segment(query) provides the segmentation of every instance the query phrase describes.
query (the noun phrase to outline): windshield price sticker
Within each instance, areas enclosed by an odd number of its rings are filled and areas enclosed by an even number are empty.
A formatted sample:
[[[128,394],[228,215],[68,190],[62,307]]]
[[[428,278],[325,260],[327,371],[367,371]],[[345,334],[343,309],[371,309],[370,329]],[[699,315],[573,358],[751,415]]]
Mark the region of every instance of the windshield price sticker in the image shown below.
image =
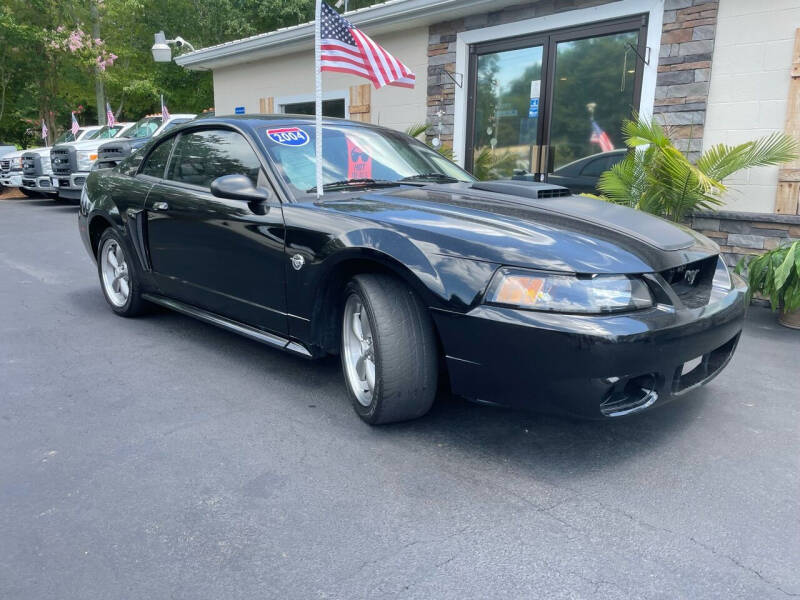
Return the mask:
[[[309,137],[307,133],[301,129],[294,127],[290,128],[270,129],[266,131],[269,138],[276,143],[287,146],[302,146],[308,143]]]

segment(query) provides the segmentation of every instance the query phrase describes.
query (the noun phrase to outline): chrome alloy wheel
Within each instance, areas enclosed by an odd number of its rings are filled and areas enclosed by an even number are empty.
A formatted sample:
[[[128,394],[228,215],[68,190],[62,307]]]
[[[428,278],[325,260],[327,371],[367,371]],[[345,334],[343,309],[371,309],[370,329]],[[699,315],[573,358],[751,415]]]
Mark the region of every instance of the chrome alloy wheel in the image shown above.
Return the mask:
[[[125,306],[130,293],[130,282],[129,273],[124,253],[118,242],[113,239],[107,239],[100,252],[101,269],[103,285],[107,296],[112,304],[117,307]]]
[[[376,370],[372,330],[366,310],[360,298],[355,294],[351,294],[347,299],[344,310],[343,323],[343,347],[345,371],[348,382],[359,403],[366,408],[371,404],[375,387]]]

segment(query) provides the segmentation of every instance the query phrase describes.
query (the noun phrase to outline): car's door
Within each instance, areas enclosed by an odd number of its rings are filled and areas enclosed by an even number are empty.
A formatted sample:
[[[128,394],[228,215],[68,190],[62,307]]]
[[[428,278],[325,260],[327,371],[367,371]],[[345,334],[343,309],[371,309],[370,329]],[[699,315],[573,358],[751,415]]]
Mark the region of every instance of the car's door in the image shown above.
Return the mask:
[[[280,201],[271,189],[256,151],[246,137],[236,131],[218,128],[200,128],[182,131],[177,137],[163,176],[155,182],[147,198],[148,244],[154,276],[165,295],[247,324],[279,333],[287,332],[284,269],[284,222]],[[273,192],[266,204],[254,205],[244,201],[219,198],[210,193],[210,184],[215,178],[231,174],[245,174],[256,184]]]

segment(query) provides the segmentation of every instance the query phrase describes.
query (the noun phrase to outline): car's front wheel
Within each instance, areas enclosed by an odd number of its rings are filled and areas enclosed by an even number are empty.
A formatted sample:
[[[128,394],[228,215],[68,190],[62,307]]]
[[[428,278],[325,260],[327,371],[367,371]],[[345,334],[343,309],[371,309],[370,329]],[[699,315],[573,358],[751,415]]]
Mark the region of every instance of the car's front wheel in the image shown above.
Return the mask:
[[[97,266],[102,289],[105,297],[112,310],[120,316],[131,317],[141,314],[146,309],[146,301],[141,298],[140,288],[133,256],[129,257],[121,238],[110,226],[103,232],[98,245]]]
[[[429,314],[415,293],[396,278],[380,274],[365,274],[354,277],[345,288],[342,316],[341,357],[345,380],[355,410],[362,419],[371,424],[381,424],[412,419],[422,416],[430,409],[436,393],[438,372],[435,335]]]

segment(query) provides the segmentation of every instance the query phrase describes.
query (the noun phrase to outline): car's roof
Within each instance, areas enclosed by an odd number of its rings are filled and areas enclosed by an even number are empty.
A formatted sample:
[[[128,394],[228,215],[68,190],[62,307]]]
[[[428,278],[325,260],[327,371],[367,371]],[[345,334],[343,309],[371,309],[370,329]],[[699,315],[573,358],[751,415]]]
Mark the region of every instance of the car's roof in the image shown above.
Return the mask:
[[[216,115],[196,119],[189,123],[182,125],[184,127],[201,125],[205,127],[211,124],[226,124],[240,127],[255,128],[267,125],[294,125],[315,126],[315,115],[274,114],[246,114],[244,115]],[[379,126],[335,117],[323,117],[323,125],[349,125],[373,128],[380,128]]]

